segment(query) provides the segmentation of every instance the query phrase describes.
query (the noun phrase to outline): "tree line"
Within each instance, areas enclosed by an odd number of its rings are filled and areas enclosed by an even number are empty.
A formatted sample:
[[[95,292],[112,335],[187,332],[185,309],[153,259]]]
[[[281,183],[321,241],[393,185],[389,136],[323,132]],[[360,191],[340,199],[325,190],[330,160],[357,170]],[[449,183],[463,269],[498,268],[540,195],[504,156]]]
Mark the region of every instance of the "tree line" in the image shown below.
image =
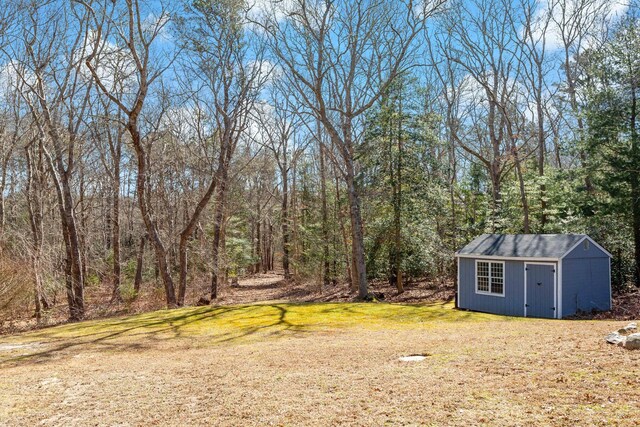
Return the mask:
[[[205,295],[214,302],[221,287],[238,275],[282,269],[285,279],[307,280],[327,286],[346,281],[360,298],[368,297],[368,281],[383,278],[402,292],[407,280],[446,280],[455,278],[454,251],[480,233],[588,233],[613,253],[613,282],[618,292],[640,284],[640,154],[637,131],[637,94],[640,38],[635,6],[598,0],[427,0],[358,0],[347,2],[328,0],[179,0],[8,0],[0,13],[0,278],[0,306],[28,295],[38,319],[58,294],[65,295],[71,320],[85,315],[85,288],[108,284],[112,301],[135,298],[145,283],[155,280],[169,307],[183,306]]]

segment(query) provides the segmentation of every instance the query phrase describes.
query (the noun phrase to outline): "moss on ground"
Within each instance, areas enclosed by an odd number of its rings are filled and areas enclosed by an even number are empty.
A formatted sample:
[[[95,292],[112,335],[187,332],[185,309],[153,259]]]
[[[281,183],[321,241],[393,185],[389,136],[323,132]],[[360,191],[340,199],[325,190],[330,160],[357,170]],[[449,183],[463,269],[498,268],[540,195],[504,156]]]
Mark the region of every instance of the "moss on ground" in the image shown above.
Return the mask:
[[[415,328],[430,328],[441,322],[475,322],[500,319],[508,321],[514,318],[456,310],[451,302],[422,305],[410,305],[379,303],[274,303],[268,304],[199,307],[157,311],[133,316],[71,323],[13,336],[7,341],[32,342],[43,342],[74,339],[85,341],[97,340],[101,341],[135,336],[141,339],[145,336],[178,337],[204,336],[222,342],[249,337],[256,334],[261,336],[289,332],[319,331],[340,328],[396,329]]]

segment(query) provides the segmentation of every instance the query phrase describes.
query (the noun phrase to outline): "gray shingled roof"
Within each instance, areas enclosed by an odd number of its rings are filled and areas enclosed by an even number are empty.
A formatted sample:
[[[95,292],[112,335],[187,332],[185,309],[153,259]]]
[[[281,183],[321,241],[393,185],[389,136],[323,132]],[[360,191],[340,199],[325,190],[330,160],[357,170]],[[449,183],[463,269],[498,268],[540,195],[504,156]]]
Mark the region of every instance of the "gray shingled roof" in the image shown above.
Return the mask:
[[[517,234],[513,235],[501,234],[482,234],[457,252],[461,255],[497,256],[502,257],[556,258],[559,258],[566,254],[573,246],[587,235],[581,234]]]

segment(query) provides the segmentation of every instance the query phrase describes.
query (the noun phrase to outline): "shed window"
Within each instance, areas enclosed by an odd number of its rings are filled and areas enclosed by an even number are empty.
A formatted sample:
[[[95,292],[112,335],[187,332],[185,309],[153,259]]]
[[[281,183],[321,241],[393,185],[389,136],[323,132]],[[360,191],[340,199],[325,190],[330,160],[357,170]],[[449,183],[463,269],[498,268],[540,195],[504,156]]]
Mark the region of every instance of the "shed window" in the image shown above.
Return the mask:
[[[504,263],[502,262],[476,261],[476,292],[480,293],[504,296]]]

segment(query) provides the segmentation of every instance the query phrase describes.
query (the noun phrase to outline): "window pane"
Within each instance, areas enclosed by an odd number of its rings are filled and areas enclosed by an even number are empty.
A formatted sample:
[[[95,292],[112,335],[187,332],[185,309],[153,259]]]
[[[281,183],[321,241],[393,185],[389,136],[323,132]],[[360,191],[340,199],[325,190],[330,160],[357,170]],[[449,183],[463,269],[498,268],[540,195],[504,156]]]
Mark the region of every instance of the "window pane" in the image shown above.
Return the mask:
[[[477,287],[478,285],[478,291],[483,292],[489,292],[489,279],[488,277],[484,277],[478,276],[478,282]]]
[[[477,265],[477,276],[480,277],[489,277],[489,263],[487,262],[478,262]]]
[[[501,263],[491,263],[491,293],[499,294],[503,294],[504,286],[504,265]]]
[[[503,278],[503,264],[499,263],[492,263],[491,266],[491,276],[494,277]]]
[[[491,292],[494,293],[498,294],[502,294],[504,289],[503,280],[500,278],[492,278],[491,285]]]

